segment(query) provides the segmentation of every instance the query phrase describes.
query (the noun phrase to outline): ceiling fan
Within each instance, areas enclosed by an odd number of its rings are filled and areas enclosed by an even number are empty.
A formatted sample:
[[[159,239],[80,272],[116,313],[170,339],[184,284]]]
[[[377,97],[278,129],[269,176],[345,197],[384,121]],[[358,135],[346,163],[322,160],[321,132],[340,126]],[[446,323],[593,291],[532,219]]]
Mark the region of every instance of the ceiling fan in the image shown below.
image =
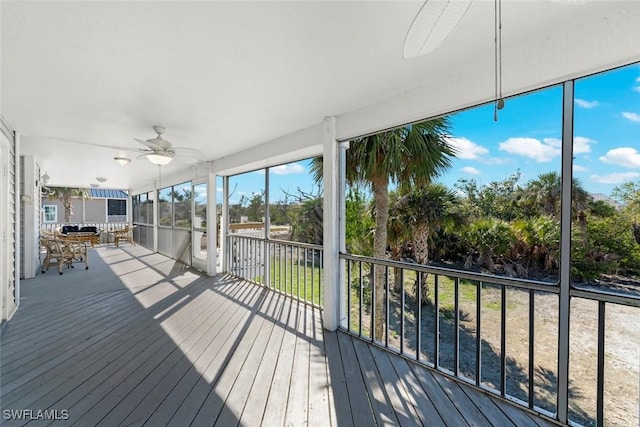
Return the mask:
[[[141,151],[144,153],[138,156],[138,158],[146,158],[152,163],[159,165],[166,165],[171,162],[174,157],[177,153],[184,154],[188,156],[194,156],[203,154],[200,150],[186,147],[173,147],[173,144],[169,141],[163,138],[162,135],[166,130],[163,126],[155,125],[153,128],[157,135],[153,138],[145,140],[134,138],[134,140],[148,148],[145,149],[137,149],[137,151]]]

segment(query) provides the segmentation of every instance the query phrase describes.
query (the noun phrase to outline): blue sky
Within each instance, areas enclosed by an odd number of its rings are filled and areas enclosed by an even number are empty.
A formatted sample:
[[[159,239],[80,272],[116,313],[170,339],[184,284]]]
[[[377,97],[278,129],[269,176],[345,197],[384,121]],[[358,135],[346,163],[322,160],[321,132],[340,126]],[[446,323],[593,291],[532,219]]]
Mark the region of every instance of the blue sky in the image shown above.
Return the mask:
[[[474,179],[481,185],[504,179],[519,169],[522,174],[521,185],[543,173],[554,171],[560,172],[561,150],[562,86],[555,86],[506,100],[505,108],[498,112],[499,120],[493,121],[493,104],[484,105],[450,115],[451,125],[450,143],[459,150],[451,168],[438,180],[450,187],[460,179]],[[577,80],[575,86],[574,157],[574,175],[588,192],[610,195],[612,189],[625,182],[640,180],[640,63]],[[313,191],[314,187],[309,171],[309,161],[301,161],[273,168],[270,176],[272,200],[284,198],[283,191],[294,193],[298,187],[307,192]],[[252,192],[261,191],[264,185],[264,171],[258,171],[231,178],[230,189],[236,189],[231,202],[237,202],[242,194],[250,196]]]

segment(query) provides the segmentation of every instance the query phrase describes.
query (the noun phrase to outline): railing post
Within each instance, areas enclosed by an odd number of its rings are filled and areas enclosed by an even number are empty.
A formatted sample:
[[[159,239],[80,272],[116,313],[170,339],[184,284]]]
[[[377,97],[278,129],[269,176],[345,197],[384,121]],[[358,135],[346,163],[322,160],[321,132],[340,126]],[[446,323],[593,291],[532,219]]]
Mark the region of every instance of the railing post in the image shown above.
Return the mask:
[[[324,294],[323,327],[329,330],[335,330],[339,327],[340,317],[340,265],[339,261],[340,225],[339,219],[340,207],[339,193],[340,173],[340,149],[336,137],[336,126],[334,117],[326,117],[323,123],[322,139],[323,143],[323,171],[324,189],[323,212]]]
[[[569,366],[570,344],[569,340],[570,326],[571,251],[571,231],[572,165],[573,147],[574,81],[566,81],[563,86],[562,150],[561,190],[561,242],[560,265],[560,282],[558,324],[559,329],[558,336],[558,391],[557,414],[558,421],[564,424],[568,424],[568,406]]]

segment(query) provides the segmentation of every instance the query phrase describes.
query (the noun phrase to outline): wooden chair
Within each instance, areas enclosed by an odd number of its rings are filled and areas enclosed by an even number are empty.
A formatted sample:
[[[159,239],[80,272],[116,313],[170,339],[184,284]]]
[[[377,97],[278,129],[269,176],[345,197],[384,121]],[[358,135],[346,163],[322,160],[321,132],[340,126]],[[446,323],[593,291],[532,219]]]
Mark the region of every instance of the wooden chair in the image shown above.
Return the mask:
[[[114,243],[117,248],[120,242],[127,242],[135,246],[135,243],[133,237],[133,227],[127,227],[118,230],[114,230],[109,233],[114,233]]]
[[[57,262],[59,275],[63,275],[62,266],[65,265],[70,266],[73,261],[73,254],[70,250],[63,246],[59,239],[43,238],[41,240],[41,245],[46,249],[46,255],[42,265],[41,272],[44,273],[48,270],[53,259]]]
[[[57,261],[59,275],[63,275],[62,266],[66,264],[68,268],[74,268],[73,262],[85,262],[85,269],[89,269],[88,256],[88,247],[86,242],[82,242],[68,238],[58,239],[60,238],[41,238],[41,245],[45,248],[46,252],[45,258],[42,265],[41,272],[44,273],[49,270],[52,260]]]
[[[88,260],[88,245],[91,241],[85,236],[79,235],[77,236],[72,234],[65,236],[62,235],[58,237],[63,247],[65,248],[73,254],[72,262],[85,262],[85,269],[89,269]],[[72,264],[69,266],[73,268]]]

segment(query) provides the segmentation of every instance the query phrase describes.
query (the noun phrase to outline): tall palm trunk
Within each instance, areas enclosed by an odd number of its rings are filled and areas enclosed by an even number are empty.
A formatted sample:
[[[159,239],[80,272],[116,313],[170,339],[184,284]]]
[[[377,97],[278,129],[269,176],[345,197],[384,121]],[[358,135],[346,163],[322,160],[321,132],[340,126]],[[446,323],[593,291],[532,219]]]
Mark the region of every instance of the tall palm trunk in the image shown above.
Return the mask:
[[[418,264],[426,265],[429,260],[429,227],[418,227],[413,234],[412,241],[415,259]],[[414,295],[417,302],[418,298],[418,292],[421,292],[421,304],[428,304],[428,297],[429,289],[427,281],[428,275],[427,273],[421,272],[416,276],[416,280],[414,286]]]
[[[73,214],[72,196],[69,194],[70,195],[65,195],[62,199],[64,210],[64,215],[65,223],[70,223],[71,221],[71,217]]]
[[[376,179],[372,183],[372,188],[374,196],[375,206],[375,228],[373,254],[373,258],[386,259],[387,234],[387,224],[389,213],[388,179],[385,177]],[[375,309],[375,317],[373,320],[375,335],[375,339],[382,340],[384,332],[385,314],[384,306],[385,296],[385,269],[379,266],[375,269],[374,280],[374,290],[375,296],[373,300],[373,306]]]

